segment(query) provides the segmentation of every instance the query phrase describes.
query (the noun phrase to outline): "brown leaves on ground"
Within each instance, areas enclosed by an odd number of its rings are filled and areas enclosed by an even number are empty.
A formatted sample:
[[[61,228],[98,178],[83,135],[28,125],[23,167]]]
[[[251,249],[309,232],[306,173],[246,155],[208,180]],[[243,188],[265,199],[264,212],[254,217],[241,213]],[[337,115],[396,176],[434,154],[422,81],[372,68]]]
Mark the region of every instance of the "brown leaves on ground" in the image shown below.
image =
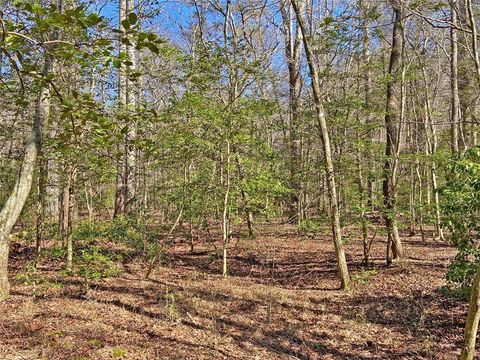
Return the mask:
[[[83,291],[81,279],[65,276],[44,264],[39,267],[39,275],[44,282],[34,285],[14,284],[11,300],[0,305],[0,359],[9,359],[304,359],[455,359],[461,343],[466,304],[449,299],[438,290],[444,283],[446,266],[455,253],[455,248],[430,240],[423,242],[415,237],[404,238],[408,260],[388,268],[384,266],[385,241],[377,239],[372,246],[373,267],[362,269],[362,244],[354,235],[346,247],[355,288],[349,294],[339,291],[332,240],[327,235],[313,239],[297,235],[294,227],[270,224],[262,229],[263,235],[254,240],[242,239],[231,243],[230,276],[225,279],[220,276],[221,260],[212,256],[212,248],[206,243],[195,244],[195,253],[189,253],[189,243],[179,242],[170,254],[171,263],[155,270],[148,281],[144,277],[147,266],[139,260],[125,264],[122,276],[97,281],[87,292]],[[16,258],[12,268],[12,280],[28,259]]]

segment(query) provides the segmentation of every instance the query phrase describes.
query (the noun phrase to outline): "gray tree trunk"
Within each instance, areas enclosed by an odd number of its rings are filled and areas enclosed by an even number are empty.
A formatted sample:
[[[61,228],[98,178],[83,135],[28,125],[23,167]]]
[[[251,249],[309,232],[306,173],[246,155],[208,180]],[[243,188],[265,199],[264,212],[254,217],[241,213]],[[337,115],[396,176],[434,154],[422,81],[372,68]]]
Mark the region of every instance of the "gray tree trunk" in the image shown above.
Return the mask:
[[[49,116],[51,97],[51,90],[48,85],[44,85],[40,90],[36,102],[34,120],[32,130],[25,148],[25,152],[23,162],[17,180],[11,193],[4,205],[0,213],[0,301],[8,298],[10,289],[8,277],[9,240],[10,234],[22,211],[31,189],[38,152],[42,137],[43,124]],[[45,61],[43,73],[45,75],[49,74],[53,69],[53,59],[48,57]]]
[[[136,152],[133,146],[133,141],[136,137],[136,126],[127,119],[126,123],[124,124],[127,128],[123,146],[123,157],[117,167],[117,176],[114,215],[114,216],[127,214],[132,209],[136,194]],[[120,110],[123,111],[125,116],[128,116],[128,112],[134,109],[136,105],[137,96],[134,82],[128,76],[128,71],[123,64],[119,70],[118,89],[118,95]],[[119,0],[119,19],[120,29],[123,29],[121,23],[123,20],[128,19],[128,15],[134,10],[134,0]],[[132,64],[129,68],[134,71],[136,68],[136,52],[134,47],[120,42],[120,51],[127,55]]]
[[[458,79],[458,37],[457,30],[453,28],[458,25],[456,0],[451,0],[451,20],[452,26],[450,29],[450,39],[451,47],[450,51],[451,93],[451,129],[450,133],[451,137],[451,151],[454,153],[458,152],[458,146],[459,142],[458,138],[459,116],[459,107],[460,101]]]

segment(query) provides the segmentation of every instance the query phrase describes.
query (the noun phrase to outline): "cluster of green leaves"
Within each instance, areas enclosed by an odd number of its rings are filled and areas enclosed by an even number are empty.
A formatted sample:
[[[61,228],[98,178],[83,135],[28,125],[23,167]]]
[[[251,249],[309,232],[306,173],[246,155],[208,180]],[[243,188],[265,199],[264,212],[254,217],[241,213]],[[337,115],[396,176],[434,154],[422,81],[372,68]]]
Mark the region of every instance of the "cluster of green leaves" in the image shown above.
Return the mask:
[[[84,278],[84,280],[87,285],[92,281],[98,280],[102,278],[117,276],[121,271],[115,263],[116,257],[103,252],[99,247],[94,246],[81,250],[81,255],[76,258],[75,268],[75,272]]]
[[[74,242],[81,249],[88,249],[92,247],[106,247],[105,243],[111,242],[119,245],[126,246],[128,250],[112,250],[112,254],[118,254],[117,259],[126,255],[138,255],[150,258],[163,253],[165,244],[162,240],[162,235],[165,229],[154,225],[149,222],[148,217],[143,218],[130,216],[130,217],[119,216],[112,221],[86,220],[78,222],[74,227],[72,235]]]
[[[329,228],[328,218],[326,217],[323,217],[319,218],[312,218],[301,220],[298,225],[298,230],[302,233],[309,236],[314,236],[321,233],[325,232],[325,230]]]
[[[184,71],[184,76],[177,81],[185,90],[181,97],[172,99],[171,104],[156,119],[162,126],[162,130],[149,144],[155,159],[151,166],[164,169],[165,182],[156,190],[164,194],[162,206],[174,203],[178,209],[182,209],[184,218],[196,224],[203,223],[205,218],[214,218],[219,216],[225,191],[224,182],[227,172],[230,174],[230,182],[228,212],[234,218],[245,211],[265,215],[269,214],[278,209],[275,202],[280,198],[285,197],[289,190],[284,181],[282,162],[268,138],[268,134],[275,125],[271,121],[271,116],[277,109],[276,103],[248,95],[239,96],[233,100],[225,98],[217,89],[222,88],[224,93],[228,93],[228,85],[225,76],[236,65],[239,74],[247,79],[259,73],[259,64],[255,61],[241,60],[234,64],[229,60],[230,50],[207,43],[205,47],[198,49],[202,56],[184,56],[178,59]],[[227,142],[230,149],[230,155],[227,154]],[[227,169],[227,156],[231,163]],[[242,201],[245,196],[249,201]]]
[[[449,175],[445,186],[441,189],[443,214],[445,215],[445,222],[452,234],[452,240],[458,247],[458,252],[447,273],[447,280],[450,284],[459,286],[462,293],[467,294],[480,259],[480,147],[476,146],[461,154],[455,155],[448,164],[446,170]]]

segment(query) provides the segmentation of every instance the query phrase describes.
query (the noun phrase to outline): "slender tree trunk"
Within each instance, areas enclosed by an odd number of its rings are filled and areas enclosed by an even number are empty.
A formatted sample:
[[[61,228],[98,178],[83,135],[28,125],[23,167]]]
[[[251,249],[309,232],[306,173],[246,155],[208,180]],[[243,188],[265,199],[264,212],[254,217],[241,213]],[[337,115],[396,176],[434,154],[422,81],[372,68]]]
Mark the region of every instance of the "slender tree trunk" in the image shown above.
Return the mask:
[[[62,238],[62,242],[66,243],[67,251],[67,258],[66,267],[67,271],[72,271],[73,265],[73,250],[72,227],[72,209],[74,205],[73,183],[75,175],[75,170],[68,173],[63,195],[63,212]]]
[[[389,76],[389,80],[387,84],[387,94],[385,119],[386,137],[385,159],[383,179],[384,213],[388,239],[387,256],[387,263],[390,263],[390,245],[392,257],[401,259],[404,255],[403,248],[398,231],[396,212],[396,174],[398,150],[400,135],[399,131],[401,118],[402,106],[402,81],[401,77],[402,71],[402,63],[404,40],[403,18],[404,16],[404,3],[400,0],[391,0],[391,4],[394,11],[395,19],[393,27],[392,45],[388,72]]]
[[[473,281],[470,299],[469,303],[469,307],[464,333],[464,343],[461,354],[459,358],[461,360],[474,360],[476,339],[480,317],[480,264],[477,268],[477,271]]]
[[[298,223],[301,219],[301,211],[300,207],[301,189],[300,169],[301,165],[300,136],[299,132],[300,122],[300,115],[299,111],[300,105],[300,99],[302,83],[302,79],[300,71],[301,66],[302,46],[302,35],[300,27],[294,25],[292,10],[289,1],[282,2],[281,9],[285,34],[285,53],[288,67],[289,77],[289,137],[290,161],[290,184],[292,191],[289,207],[289,221],[293,223]]]
[[[426,120],[425,128],[427,143],[427,155],[433,155],[437,152],[438,142],[435,126],[432,117],[430,101],[428,97],[428,85],[427,81],[426,72],[423,68],[424,80],[425,78],[426,93],[424,111],[425,109],[425,122]],[[437,235],[442,242],[444,238],[443,230],[441,224],[441,218],[440,203],[437,178],[436,161],[432,159],[430,167],[430,172],[432,184],[434,198],[434,202],[435,222]]]
[[[38,147],[39,166],[38,177],[38,184],[37,188],[38,192],[37,197],[37,209],[35,227],[36,227],[35,246],[35,251],[37,255],[39,253],[42,245],[43,235],[43,230],[45,217],[46,199],[46,184],[48,176],[48,171],[47,169],[48,163],[46,159],[42,158],[42,144],[40,143]]]
[[[467,126],[467,120],[475,106],[474,94],[471,90],[471,72],[470,70],[471,64],[468,58],[470,58],[467,32],[459,31],[457,39],[460,46],[458,46],[458,79],[459,101],[459,147],[465,150],[468,148],[469,136]],[[467,0],[454,0],[453,3],[455,7],[457,18],[457,25],[461,28],[468,29],[469,25],[467,17]]]
[[[367,113],[366,118],[366,122],[370,122],[372,118],[370,114],[371,112],[372,74],[370,48],[370,18],[369,20],[370,12],[370,0],[361,0],[364,13],[363,34],[363,62],[365,67],[364,82],[365,109]],[[373,210],[375,204],[376,198],[375,194],[376,190],[375,168],[374,153],[371,145],[375,139],[375,132],[371,130],[369,138],[370,144],[369,155],[370,159],[369,163],[369,167],[367,175],[368,197],[368,207]]]
[[[127,129],[125,136],[123,147],[123,159],[117,164],[117,175],[115,201],[114,217],[118,215],[125,215],[132,211],[136,195],[136,151],[132,143],[136,137],[136,125],[128,118],[124,125]],[[125,116],[136,107],[137,96],[134,82],[128,76],[128,70],[122,66],[119,70],[118,95],[120,108],[124,113]],[[128,19],[128,15],[133,11],[134,0],[119,0],[119,20],[120,28],[122,29],[121,21]],[[125,53],[128,57],[131,63],[130,69],[134,71],[136,68],[136,54],[134,46],[120,42],[120,52]]]
[[[301,0],[292,0],[292,4],[296,12],[297,20],[302,32],[302,36],[308,64],[310,72],[317,119],[320,130],[323,148],[329,198],[333,235],[341,281],[341,285],[342,289],[350,289],[351,283],[341,233],[340,217],[336,189],[334,170],[329,134],[324,110],[322,102],[320,84],[318,71],[311,43],[311,38],[308,34],[302,8],[299,4]]]
[[[229,224],[228,205],[229,201],[230,189],[230,161],[231,157],[230,150],[230,143],[231,142],[227,141],[226,152],[225,177],[225,185],[224,183],[225,190],[223,206],[222,225],[222,242],[223,264],[222,274],[225,278],[228,274],[227,259],[227,247],[230,233]]]
[[[250,205],[248,193],[247,193],[242,185],[240,188],[240,194],[242,199],[243,205],[246,221],[248,232],[248,236],[252,239],[255,235],[253,225],[253,215],[250,209]],[[245,181],[245,177],[244,170],[240,161],[239,155],[235,153],[235,160],[238,174],[240,182],[242,183]]]
[[[49,85],[46,84],[40,88],[38,96],[36,100],[34,120],[32,130],[25,149],[24,157],[19,174],[13,189],[10,195],[6,201],[0,213],[0,301],[8,298],[9,294],[8,268],[9,248],[9,236],[22,211],[31,189],[37,157],[42,138],[43,125],[49,116],[51,100],[51,90]],[[54,60],[50,57],[46,57],[43,74],[45,76],[52,72],[54,65]]]
[[[450,56],[451,98],[451,128],[450,132],[451,138],[451,149],[452,153],[458,152],[459,140],[458,128],[459,126],[459,107],[460,103],[458,79],[458,36],[457,31],[454,27],[458,25],[457,3],[457,0],[451,0],[451,21],[452,25],[450,29],[450,41],[451,51]]]

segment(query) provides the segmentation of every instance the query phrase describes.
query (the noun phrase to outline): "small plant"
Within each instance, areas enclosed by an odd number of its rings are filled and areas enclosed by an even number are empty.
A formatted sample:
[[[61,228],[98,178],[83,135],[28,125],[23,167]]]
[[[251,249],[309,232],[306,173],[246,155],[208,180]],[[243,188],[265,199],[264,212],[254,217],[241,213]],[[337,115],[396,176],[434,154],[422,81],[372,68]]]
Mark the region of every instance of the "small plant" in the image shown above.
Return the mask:
[[[117,276],[120,272],[120,270],[115,264],[109,256],[102,253],[98,247],[94,247],[87,249],[83,250],[78,262],[77,268],[78,274],[82,276],[87,286],[93,281],[108,277]]]
[[[104,346],[104,341],[100,339],[93,339],[89,341],[89,343],[92,347],[96,348],[99,348]]]
[[[119,347],[112,349],[112,357],[116,359],[122,358],[123,357],[127,355],[128,353],[126,349]]]
[[[313,235],[321,233],[324,229],[325,227],[325,223],[324,219],[305,219],[300,222],[298,226],[298,230],[302,233],[308,235]]]
[[[165,293],[165,314],[168,319],[173,322],[177,322],[179,318],[179,313],[176,301],[176,296],[174,292],[170,290],[166,286]]]
[[[352,277],[352,281],[358,283],[363,286],[369,284],[372,278],[372,277],[378,274],[378,270],[374,269],[370,269],[368,270],[364,270],[358,273],[353,274]]]
[[[35,285],[37,284],[39,280],[38,276],[37,269],[34,262],[30,262],[26,265],[24,273],[23,271],[23,273],[16,276],[16,280],[24,284],[25,285]]]
[[[46,248],[42,249],[40,254],[42,258],[44,258],[50,260],[57,260],[64,259],[66,256],[66,249],[63,247],[49,247],[51,248]]]
[[[107,224],[99,221],[86,220],[78,222],[73,229],[72,235],[74,242],[79,242],[83,241],[89,244],[93,244],[100,239],[105,237],[105,234],[107,230],[108,226]]]

